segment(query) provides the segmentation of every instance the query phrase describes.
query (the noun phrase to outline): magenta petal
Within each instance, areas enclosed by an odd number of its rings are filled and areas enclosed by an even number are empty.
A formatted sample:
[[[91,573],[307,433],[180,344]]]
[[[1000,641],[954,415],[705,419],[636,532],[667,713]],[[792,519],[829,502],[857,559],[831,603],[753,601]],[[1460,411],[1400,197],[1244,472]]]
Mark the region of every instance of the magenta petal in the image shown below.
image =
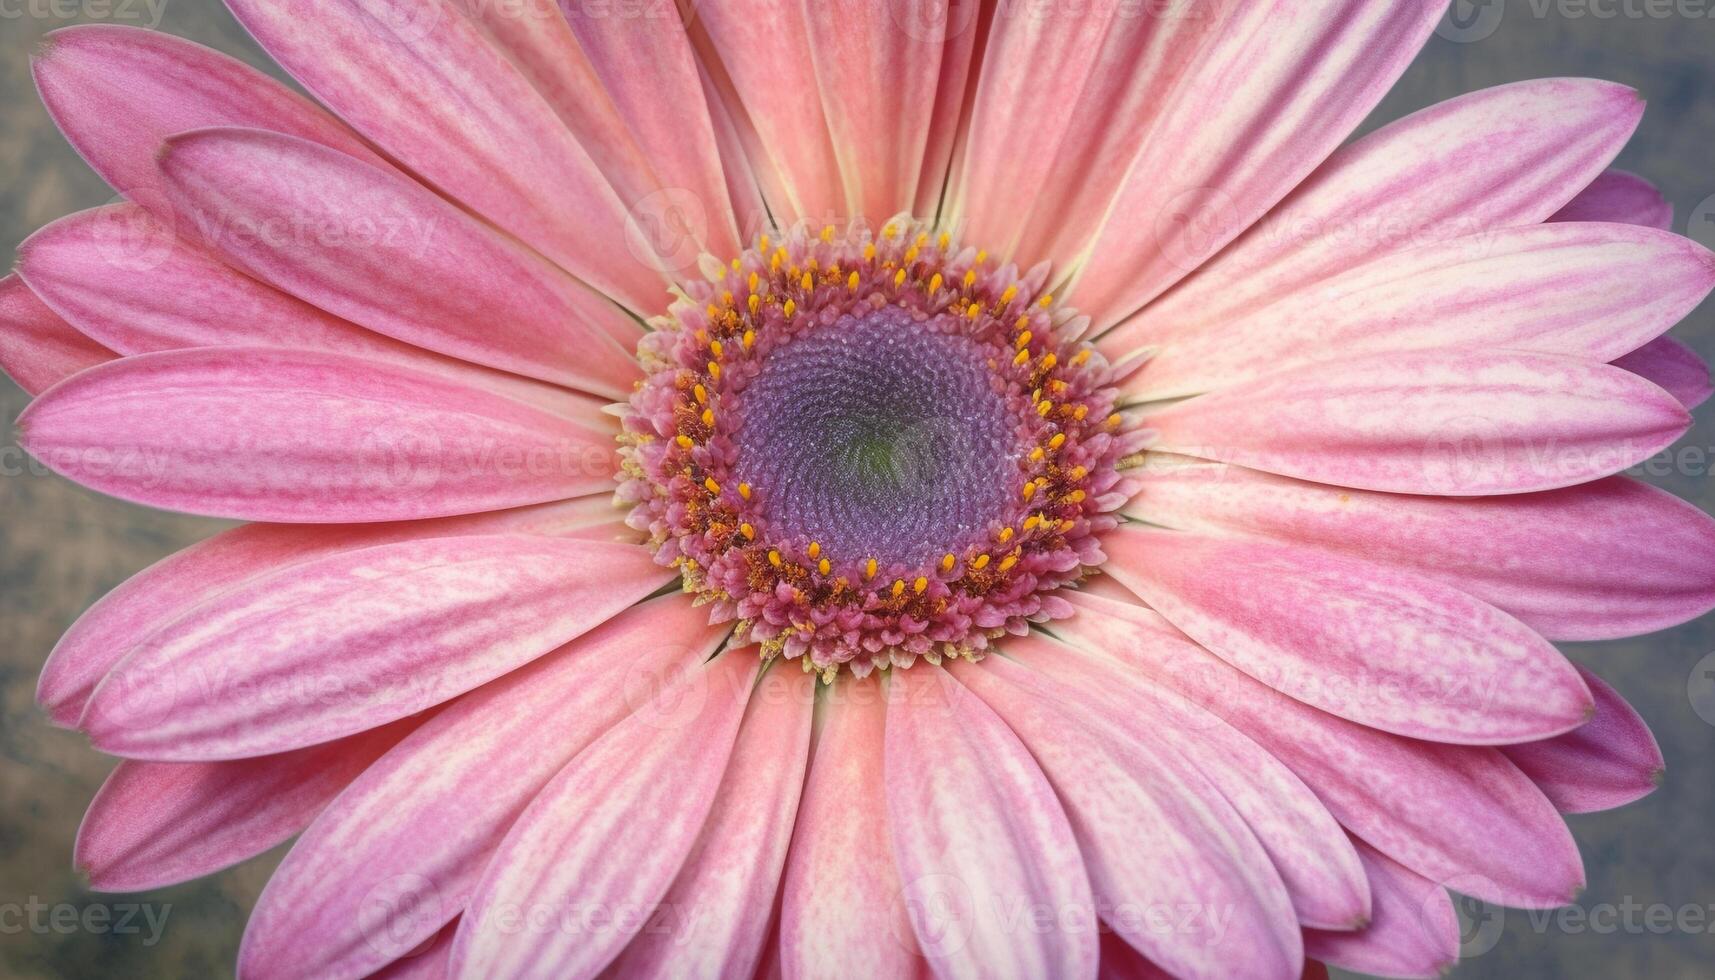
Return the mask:
[[[1615,222],[1668,230],[1672,228],[1674,209],[1657,188],[1642,177],[1623,171],[1609,170],[1598,176],[1581,192],[1547,220],[1554,222]]]
[[[241,976],[359,976],[379,968],[429,939],[464,909],[496,847],[527,804],[583,748],[711,654],[727,635],[684,595],[672,594],[640,604],[553,653],[459,699],[373,765],[312,824],[268,883],[246,928],[238,966]]]
[[[1460,952],[1460,923],[1445,887],[1419,875],[1361,841],[1356,841],[1374,896],[1373,913],[1366,927],[1354,932],[1305,931],[1306,955],[1349,970],[1388,977],[1435,978],[1445,975],[1458,961]]]
[[[613,436],[509,399],[410,369],[343,355],[264,348],[184,349],[128,358],[82,373],[38,399],[20,417],[21,445],[56,471],[91,488],[151,506],[240,519],[293,522],[355,522],[412,519],[478,512],[578,496],[613,486]]]
[[[638,336],[638,328],[620,309],[413,181],[306,141],[252,130],[204,129],[171,138],[160,161],[171,197],[186,217],[177,231],[200,241],[256,277],[336,315],[406,343],[470,361],[615,398],[624,398],[639,375],[628,345]]]
[[[87,368],[112,360],[116,354],[83,334],[44,305],[15,273],[0,279],[0,368],[28,394],[38,395],[62,380]]]
[[[1612,362],[1616,366],[1636,374],[1668,391],[1689,411],[1707,401],[1715,389],[1711,382],[1709,366],[1702,357],[1683,343],[1670,337],[1662,336]]]
[[[96,685],[132,650],[138,638],[151,635],[193,608],[244,585],[315,559],[387,543],[470,534],[518,533],[586,537],[596,540],[624,540],[628,536],[622,523],[623,513],[604,498],[589,498],[455,518],[360,525],[288,525],[248,524],[216,535],[164,559],[137,574],[101,598],[66,631],[44,664],[35,697],[57,725],[76,726]]]
[[[122,892],[149,890],[199,877],[255,856],[300,832],[354,777],[424,721],[419,715],[331,742],[273,755],[216,762],[171,763],[123,760],[95,796],[78,832],[75,863],[87,871],[92,889]]]
[[[96,747],[111,754],[172,761],[215,760],[273,753],[336,738],[423,710],[507,673],[597,626],[662,585],[669,576],[642,547],[517,534],[495,534],[406,541],[331,555],[253,580],[198,606],[144,638],[96,689],[81,721]]]
[[[1584,813],[1610,809],[1628,804],[1652,792],[1661,780],[1666,763],[1647,724],[1619,693],[1590,671],[1581,667],[1580,672],[1596,699],[1596,713],[1586,725],[1551,739],[1508,746],[1502,751],[1537,783],[1563,813]]]

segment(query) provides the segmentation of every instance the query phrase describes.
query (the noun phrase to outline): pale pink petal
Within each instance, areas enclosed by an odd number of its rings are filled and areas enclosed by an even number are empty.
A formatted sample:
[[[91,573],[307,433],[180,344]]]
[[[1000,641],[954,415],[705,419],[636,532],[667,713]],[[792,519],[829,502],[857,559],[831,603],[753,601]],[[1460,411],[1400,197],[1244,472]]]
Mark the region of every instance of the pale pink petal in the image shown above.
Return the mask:
[[[71,727],[77,723],[94,688],[133,647],[138,638],[147,636],[199,605],[251,581],[318,558],[386,543],[470,534],[520,533],[583,537],[595,540],[632,540],[622,522],[624,513],[604,497],[589,498],[454,518],[359,525],[287,525],[249,524],[226,531],[157,562],[103,596],[65,632],[45,662],[35,697],[56,724]]]
[[[673,594],[638,605],[561,649],[457,700],[370,768],[313,823],[269,881],[247,925],[239,962],[240,975],[257,977],[354,976],[379,968],[432,936],[463,910],[494,850],[524,807],[579,751],[682,674],[698,667],[726,637],[686,595]]]
[[[1161,436],[1153,447],[1325,483],[1383,491],[1464,496],[1544,490],[1576,484],[1623,470],[1673,443],[1689,424],[1688,414],[1669,393],[1619,368],[1560,355],[1485,349],[1407,351],[1323,361],[1266,376],[1250,385],[1176,402],[1145,417]]]
[[[1141,488],[1124,509],[1127,515],[1158,526],[1202,532],[1258,535],[1338,551],[1442,581],[1510,613],[1551,640],[1595,640],[1643,634],[1685,622],[1715,607],[1715,521],[1696,507],[1654,487],[1619,476],[1544,493],[1475,498],[1448,498],[1358,491],[1278,477],[1235,466],[1164,459],[1136,472]]]
[[[817,675],[786,666],[766,672],[754,692],[727,770],[701,835],[657,910],[651,927],[634,938],[603,976],[618,978],[643,978],[676,975],[704,977],[752,977],[762,957],[792,835],[809,754]]]
[[[781,182],[760,150],[754,146],[755,135],[747,121],[742,125],[711,75],[709,65],[699,57],[696,64],[722,161],[726,186],[742,241],[747,244],[755,240],[760,231],[771,226],[773,220],[764,204],[763,188],[766,181],[771,199],[784,200],[784,194],[779,189]]]
[[[948,211],[953,222],[964,222],[966,239],[1026,265],[1048,259],[1064,272],[1099,228],[1126,172],[1187,71],[1218,34],[1225,16],[1211,8],[1160,13],[1129,4],[1104,0],[1083,6],[1075,14],[1060,16],[1026,4],[999,4],[985,11],[986,34],[980,68],[971,82],[969,118],[949,192]],[[977,4],[955,4],[954,11],[971,11]]]
[[[892,0],[886,3],[829,3],[811,0],[802,4],[815,86],[823,93],[822,106],[840,172],[847,214],[866,216],[873,227],[900,212],[910,210],[916,197],[935,104],[943,51],[942,32],[936,25],[964,14],[975,5],[948,0]]]
[[[1354,932],[1305,931],[1306,955],[1349,970],[1381,976],[1435,978],[1445,975],[1459,961],[1461,926],[1445,888],[1403,866],[1361,841],[1356,841],[1358,852],[1364,863],[1374,897],[1372,918],[1364,929]]]
[[[760,662],[753,649],[734,650],[698,669],[592,743],[552,779],[518,818],[496,851],[465,912],[450,961],[453,975],[478,977],[535,975],[580,978],[595,977],[649,921],[651,912],[667,892],[702,829],[725,772]]]
[[[433,354],[358,327],[247,276],[174,237],[169,227],[135,204],[121,203],[68,215],[40,229],[19,246],[19,273],[48,305],[84,333],[126,355],[189,347],[258,345],[347,352],[417,368],[523,400],[555,412],[593,422],[600,418],[601,401],[551,385]]]
[[[1683,343],[1671,337],[1663,336],[1611,362],[1616,366],[1638,375],[1670,392],[1688,411],[1702,404],[1715,392],[1715,385],[1711,384],[1709,367],[1702,357]]]
[[[696,59],[677,9],[671,4],[640,7],[633,14],[616,16],[613,11],[565,0],[559,5],[582,53],[655,176],[654,196],[630,201],[639,221],[685,219],[684,226],[671,228],[671,234],[688,234],[699,248],[723,257],[737,254],[740,233],[728,193],[713,120]],[[668,238],[653,243],[662,261],[674,266],[696,256],[682,254]],[[587,92],[573,95],[589,102],[594,96]]]
[[[589,155],[530,81],[455,3],[444,0],[416,4],[368,2],[364,0],[315,0],[283,6],[266,0],[232,0],[228,5],[253,38],[309,91],[412,172],[594,286],[639,311],[648,312],[665,301],[664,281],[653,259],[613,245],[626,241],[626,207]],[[545,11],[533,6],[518,15],[539,16]]]
[[[1596,177],[1587,187],[1547,220],[1556,222],[1571,221],[1585,222],[1589,221],[1616,222],[1668,230],[1672,228],[1674,209],[1657,188],[1642,177],[1621,170],[1608,170]]]
[[[1507,229],[1409,250],[1365,264],[1228,322],[1163,341],[1124,389],[1138,400],[1163,399],[1230,387],[1327,358],[1427,348],[1511,348],[1610,361],[1653,340],[1693,310],[1715,286],[1715,255],[1689,239],[1651,229],[1604,223],[1561,223]]]
[[[170,761],[202,761],[274,753],[351,734],[438,704],[521,666],[599,625],[664,584],[670,574],[639,546],[515,534],[494,534],[408,541],[335,554],[254,579],[198,606],[143,638],[97,687],[80,722],[96,747],[111,754]]]
[[[916,977],[929,975],[929,966],[918,950],[900,869],[890,847],[884,758],[886,705],[880,676],[858,680],[846,674],[837,678],[824,706],[789,854],[781,893],[780,964],[786,980],[836,980],[848,977]]]
[[[700,46],[703,62],[720,71],[715,77],[716,86],[736,113],[741,110],[755,138],[749,142],[751,162],[776,174],[782,186],[768,200],[776,220],[787,225],[803,219],[813,224],[838,223],[852,216],[846,208],[840,172],[817,79],[802,0],[758,0],[746,4],[718,3],[697,5],[693,24],[703,35]],[[892,215],[867,216],[874,226]]]
[[[1103,643],[1106,635],[1086,617],[1075,616],[1055,623],[1054,633],[1067,643],[1053,643],[1035,635],[1005,642],[1006,655],[1083,692],[1087,712],[1126,738],[1146,745],[1156,741],[1145,729],[1175,731],[1182,750],[1195,759],[1204,775],[1233,806],[1259,840],[1283,880],[1301,925],[1349,929],[1369,915],[1369,897],[1359,859],[1338,823],[1308,788],[1267,750],[1205,710],[1168,690],[1140,683],[1110,658],[1089,656],[1077,645]]]
[[[897,670],[891,680],[883,750],[890,840],[917,943],[940,978],[1095,977],[1097,963],[1097,925],[1090,887],[1070,823],[1052,787],[1020,740],[990,708],[941,669]],[[1052,919],[1038,927],[1020,927],[1020,910],[1055,909]]]
[[[1076,276],[1073,300],[1102,330],[1120,321],[1195,268],[1269,210],[1318,166],[1374,107],[1427,40],[1442,11],[1438,4],[1395,3],[1384,0],[1341,0],[1331,5],[1237,4],[1214,15],[1221,20],[1211,42],[1173,88],[1161,95],[1164,105],[1134,157]]]
[[[1447,745],[1404,738],[1343,720],[1299,702],[1254,679],[1193,643],[1156,613],[1137,604],[1078,592],[1069,596],[1080,618],[1092,617],[1091,627],[1108,630],[1105,642],[1086,644],[1085,649],[1112,657],[1138,674],[1141,682],[1162,683],[1208,709],[1270,750],[1312,789],[1341,824],[1400,863],[1437,882],[1458,880],[1461,890],[1485,900],[1522,907],[1554,907],[1568,902],[1585,883],[1577,847],[1558,812],[1533,783],[1497,749]]]
[[[1565,732],[1587,720],[1594,702],[1572,665],[1546,640],[1505,613],[1452,587],[1381,564],[1289,544],[1208,537],[1197,532],[1121,528],[1102,541],[1110,562],[1103,568],[1200,644],[1250,675],[1299,700],[1358,723],[1415,738],[1454,743],[1491,744],[1542,738]]]
[[[159,31],[116,25],[79,25],[52,33],[32,63],[37,88],[50,115],[78,152],[115,189],[170,219],[160,208],[165,202],[154,156],[164,138],[173,133],[213,126],[252,127],[291,135],[327,146],[377,166],[387,166],[364,142],[325,111],[277,81],[227,55]]]
[[[611,434],[494,394],[410,369],[344,355],[267,348],[231,347],[170,351],[127,358],[82,373],[35,401],[19,418],[20,444],[52,469],[86,486],[138,503],[216,516],[295,523],[384,521],[465,514],[579,496],[612,487],[614,443]]]
[[[968,120],[975,89],[975,66],[986,43],[988,25],[985,20],[995,10],[990,4],[953,1],[919,10],[939,19],[919,24],[920,38],[940,44],[938,79],[935,84],[934,104],[912,213],[921,216],[943,215],[943,199],[949,182],[950,167],[958,144],[969,136]]]
[[[249,273],[338,316],[415,346],[614,398],[624,398],[640,374],[623,341],[637,337],[636,328],[618,308],[413,182],[304,141],[252,130],[201,130],[171,138],[161,162],[172,198],[195,225],[184,230]]]
[[[1587,79],[1542,79],[1509,84],[1471,93],[1416,112],[1338,150],[1263,219],[1186,279],[1105,338],[1101,347],[1116,360],[1137,346],[1219,325],[1287,294],[1392,252],[1543,220],[1600,172],[1631,136],[1643,112],[1643,103],[1629,87]]]
[[[38,395],[67,377],[113,359],[117,354],[80,332],[46,306],[15,273],[0,279],[0,368],[29,395]]]
[[[1190,977],[1295,976],[1302,960],[1301,939],[1289,897],[1265,852],[1235,811],[1161,730],[1152,746],[1130,744],[1084,722],[1076,692],[998,655],[976,664],[961,661],[951,666],[954,676],[983,699],[1017,733],[1049,779],[1065,807],[1084,858],[1094,896],[1102,908],[1121,912],[1108,921],[1127,941],[1174,974]],[[1204,914],[1178,920],[1170,928],[1146,913],[1149,908],[1200,909]]]
[[[1582,666],[1579,671],[1597,700],[1594,718],[1579,728],[1549,740],[1509,746],[1504,749],[1509,758],[1533,779],[1561,812],[1582,813],[1611,809],[1628,804],[1652,792],[1660,782],[1666,765],[1660,750],[1646,723],[1618,692]]]
[[[335,741],[273,755],[216,762],[173,763],[124,760],[110,775],[90,805],[78,832],[74,862],[88,874],[91,887],[99,891],[122,892],[149,890],[197,878],[255,856],[297,834],[364,769],[424,721],[423,716],[415,716]]]

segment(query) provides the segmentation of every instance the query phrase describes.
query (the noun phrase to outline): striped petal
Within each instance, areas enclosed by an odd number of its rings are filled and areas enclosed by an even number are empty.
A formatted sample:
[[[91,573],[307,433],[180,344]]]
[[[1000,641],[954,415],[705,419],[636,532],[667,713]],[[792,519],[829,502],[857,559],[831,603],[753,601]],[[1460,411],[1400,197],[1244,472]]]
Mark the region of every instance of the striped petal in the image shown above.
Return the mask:
[[[174,236],[168,226],[134,204],[122,203],[71,214],[42,228],[19,246],[19,273],[50,307],[83,333],[125,355],[191,347],[258,345],[353,353],[430,372],[526,401],[548,410],[593,421],[599,418],[601,402],[551,385],[432,354],[353,325],[244,275]]]
[[[1122,529],[1104,539],[1109,573],[1200,644],[1248,674],[1308,704],[1368,726],[1411,737],[1451,743],[1492,744],[1543,738],[1565,732],[1587,720],[1594,703],[1570,662],[1538,634],[1494,607],[1432,580],[1359,559],[1281,544],[1224,540],[1187,532]],[[1246,582],[1245,589],[1231,589],[1233,580]]]
[[[1395,860],[1437,883],[1456,881],[1463,892],[1498,904],[1542,908],[1567,904],[1585,883],[1577,847],[1558,812],[1533,783],[1497,749],[1448,745],[1403,738],[1341,719],[1295,700],[1210,654],[1153,612],[1136,603],[1077,592],[1068,596],[1081,616],[1107,631],[1106,641],[1085,648],[1117,660],[1145,680],[1173,688],[1265,746],[1306,783],[1342,825]]]
[[[103,596],[64,633],[45,663],[37,688],[36,699],[56,724],[71,727],[77,724],[95,687],[134,646],[138,638],[150,635],[195,608],[240,586],[315,559],[389,543],[472,534],[518,533],[586,537],[596,540],[626,540],[630,538],[620,521],[624,514],[604,498],[590,498],[457,518],[360,525],[283,525],[251,524],[228,530],[155,563]]]
[[[1340,552],[1442,581],[1510,613],[1551,640],[1596,640],[1643,634],[1685,622],[1715,607],[1715,521],[1692,505],[1654,487],[1618,477],[1544,493],[1477,498],[1446,498],[1356,491],[1273,476],[1240,467],[1177,461],[1154,464],[1137,472],[1141,489],[1125,507],[1126,515],[1156,525],[1202,533],[1255,535]]]
[[[311,143],[257,131],[215,129],[173,137],[161,159],[171,197],[194,222],[193,236],[253,275],[338,316],[414,346],[615,398],[624,398],[640,374],[621,340],[636,339],[636,328],[615,306],[583,289],[542,261],[416,184]]]
[[[665,299],[663,279],[652,257],[597,244],[626,242],[626,205],[544,98],[453,0],[384,5],[357,0],[313,0],[285,7],[263,0],[231,0],[229,7],[251,36],[309,91],[406,168],[595,287],[640,311],[651,310]]]
[[[1373,0],[1341,0],[1332,5],[1239,4],[1224,10],[1213,40],[1170,91],[1117,192],[1074,280],[1073,299],[1103,330],[1117,323],[1191,271],[1264,214],[1323,162],[1381,99],[1428,38],[1442,11],[1438,4],[1402,4]]]
[[[1292,292],[1396,251],[1542,221],[1594,178],[1631,136],[1643,113],[1643,102],[1626,86],[1586,79],[1541,79],[1489,88],[1435,105],[1392,123],[1335,152],[1267,216],[1185,280],[1103,340],[1102,349],[1117,360],[1136,348],[1223,324]]]
[[[571,759],[619,720],[711,655],[729,631],[707,624],[707,613],[676,593],[641,604],[545,657],[457,700],[370,768],[313,823],[269,881],[248,923],[239,957],[239,974],[252,977],[359,976],[379,968],[431,938],[464,909],[495,849],[523,809]]]
[[[1082,859],[1068,819],[1052,787],[1016,735],[988,707],[942,670],[901,670],[891,679],[884,742],[888,824],[916,939],[939,978],[1095,977],[1098,949],[1094,904]],[[1045,929],[1019,929],[1016,915],[1033,907],[1058,911]]]
[[[451,973],[471,977],[540,975],[593,978],[617,956],[666,893],[701,832],[729,760],[760,661],[752,650],[739,650],[699,668],[591,744],[558,773],[522,813],[497,850],[465,913],[451,956]],[[567,916],[595,909],[613,918],[599,921]],[[519,937],[516,915],[523,910],[526,928]],[[694,710],[683,709],[686,698],[698,702]],[[552,925],[540,925],[543,912]]]
[[[29,395],[38,395],[67,377],[113,359],[116,354],[77,330],[46,306],[15,273],[0,279],[0,368]]]
[[[20,417],[21,445],[60,474],[102,492],[152,506],[241,519],[292,522],[354,522],[415,519],[499,509],[599,492],[613,485],[612,435],[494,394],[405,368],[343,355],[265,348],[233,347],[171,351],[132,357],[84,372],[36,401]]]
[[[1495,350],[1422,350],[1328,360],[1270,375],[1243,387],[1177,402],[1146,417],[1160,435],[1154,447],[1335,485],[1396,492],[1462,496],[1546,490],[1580,483],[1620,471],[1670,445],[1690,423],[1685,410],[1667,392],[1619,368],[1558,355]]]
[[[808,763],[817,676],[797,670],[775,669],[765,674],[754,692],[726,773],[698,841],[657,910],[660,926],[639,933],[604,975],[619,978],[646,978],[677,974],[702,977],[754,977],[763,957]]]
[[[1435,978],[1443,976],[1456,965],[1460,955],[1461,926],[1445,887],[1406,868],[1360,840],[1356,841],[1358,854],[1362,858],[1374,898],[1372,918],[1364,929],[1353,932],[1307,930],[1304,941],[1307,955],[1345,969],[1379,976]]]
[[[331,742],[273,755],[217,762],[171,763],[124,760],[110,775],[91,804],[79,829],[74,862],[88,874],[91,887],[100,891],[130,892],[154,889],[200,877],[262,853],[303,830],[319,812],[363,770],[423,722],[416,716]]]
[[[96,747],[111,754],[170,761],[201,761],[269,754],[337,738],[420,711],[509,672],[600,624],[662,585],[670,575],[638,546],[514,534],[494,534],[408,541],[335,554],[255,579],[187,612],[138,643],[95,690],[81,721]]]
[[[1595,697],[1597,707],[1591,720],[1579,728],[1551,739],[1505,747],[1507,756],[1533,779],[1562,812],[1583,813],[1612,809],[1635,801],[1652,792],[1660,782],[1666,767],[1660,749],[1646,723],[1619,693],[1586,668],[1579,671]]]
[[[1505,348],[1561,354],[1608,362],[1653,340],[1694,309],[1715,286],[1715,255],[1688,238],[1634,226],[1598,223],[1558,223],[1503,230],[1406,251],[1368,264],[1290,295],[1237,320],[1164,342],[1125,387],[1130,396],[1144,400],[1169,398],[1229,387],[1327,358],[1427,348]]]
[[[56,124],[91,167],[115,189],[170,220],[154,155],[168,134],[215,126],[247,127],[286,134],[326,146],[373,165],[387,166],[363,141],[328,113],[277,81],[231,57],[160,31],[116,25],[79,25],[52,33],[31,64],[38,91]]]

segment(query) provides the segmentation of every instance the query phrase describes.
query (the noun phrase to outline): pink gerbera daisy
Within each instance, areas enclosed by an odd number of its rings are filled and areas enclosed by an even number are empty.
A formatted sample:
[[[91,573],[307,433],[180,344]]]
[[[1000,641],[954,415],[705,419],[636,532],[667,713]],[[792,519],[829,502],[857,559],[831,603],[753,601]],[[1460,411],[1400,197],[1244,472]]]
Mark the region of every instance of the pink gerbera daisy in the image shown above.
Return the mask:
[[[228,0],[241,23],[318,102],[212,51],[143,30],[80,28],[54,34],[34,65],[43,101],[68,139],[125,199],[42,228],[0,288],[0,364],[37,399],[20,420],[23,445],[64,476],[128,501],[251,522],[166,559],[113,591],[70,629],[43,670],[41,705],[122,761],[89,809],[76,856],[99,890],[147,889],[212,872],[301,834],[251,914],[238,967],[245,976],[891,977],[1296,976],[1310,959],[1383,975],[1432,975],[1458,958],[1449,890],[1516,907],[1558,906],[1582,886],[1581,860],[1560,814],[1618,806],[1650,791],[1663,763],[1646,726],[1614,692],[1550,644],[1649,633],[1715,606],[1715,524],[1693,507],[1617,473],[1671,444],[1710,389],[1702,361],[1663,334],[1715,285],[1715,256],[1673,233],[1661,197],[1641,179],[1605,169],[1641,118],[1635,93],[1597,80],[1555,79],[1503,86],[1432,107],[1343,146],[1432,31],[1439,3],[873,3],[712,0],[690,5]]]

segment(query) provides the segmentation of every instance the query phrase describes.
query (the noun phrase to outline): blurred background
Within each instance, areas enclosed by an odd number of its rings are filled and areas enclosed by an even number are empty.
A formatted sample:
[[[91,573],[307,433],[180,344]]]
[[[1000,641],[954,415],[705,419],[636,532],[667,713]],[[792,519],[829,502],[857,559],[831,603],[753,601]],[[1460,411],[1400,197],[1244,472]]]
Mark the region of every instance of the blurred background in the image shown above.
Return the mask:
[[[222,522],[151,511],[98,496],[42,471],[17,450],[12,424],[28,401],[21,391],[0,378],[0,663],[0,977],[228,975],[248,910],[285,848],[209,879],[134,897],[91,894],[71,866],[72,844],[82,811],[112,765],[76,735],[50,727],[32,702],[36,673],[60,633],[93,601],[142,567],[225,526]],[[1567,645],[1567,652],[1611,681],[1651,721],[1668,761],[1667,781],[1654,795],[1621,811],[1570,818],[1585,857],[1589,886],[1568,916],[1474,909],[1463,976],[1710,976],[1715,964],[1715,663],[1715,616],[1636,641]],[[1676,206],[1677,229],[1715,248],[1715,0],[1459,0],[1431,43],[1366,125],[1367,129],[1463,92],[1526,78],[1563,75],[1600,77],[1634,85],[1650,103],[1643,125],[1617,164],[1653,180]],[[217,0],[0,0],[0,258],[10,265],[18,242],[59,215],[108,202],[113,195],[60,138],[35,96],[28,58],[42,34],[78,22],[117,22],[185,35],[280,76]],[[1698,409],[1698,423],[1647,479],[1715,510],[1715,402]],[[1715,356],[1715,302],[1709,302],[1674,331],[1706,358]],[[116,928],[130,908],[132,930]]]

